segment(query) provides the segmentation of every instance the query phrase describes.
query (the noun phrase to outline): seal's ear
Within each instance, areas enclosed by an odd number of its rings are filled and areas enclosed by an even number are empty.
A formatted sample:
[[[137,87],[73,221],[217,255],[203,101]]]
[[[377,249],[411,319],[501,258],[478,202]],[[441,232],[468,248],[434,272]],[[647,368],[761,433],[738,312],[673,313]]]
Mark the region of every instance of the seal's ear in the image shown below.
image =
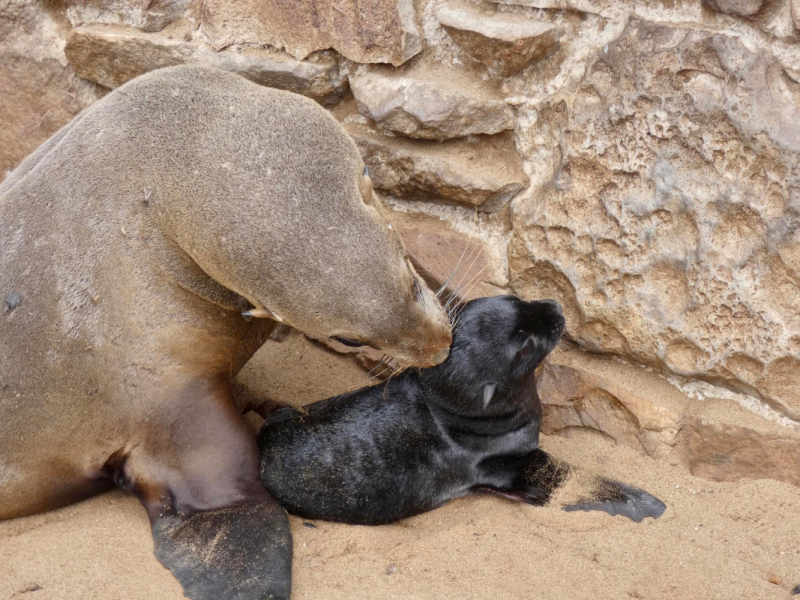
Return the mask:
[[[493,397],[496,390],[496,384],[492,383],[493,384],[488,384],[484,386],[483,395],[483,409],[487,408],[491,401]]]
[[[373,201],[373,186],[369,171],[369,167],[365,166],[359,185],[359,192],[365,204],[372,205]]]

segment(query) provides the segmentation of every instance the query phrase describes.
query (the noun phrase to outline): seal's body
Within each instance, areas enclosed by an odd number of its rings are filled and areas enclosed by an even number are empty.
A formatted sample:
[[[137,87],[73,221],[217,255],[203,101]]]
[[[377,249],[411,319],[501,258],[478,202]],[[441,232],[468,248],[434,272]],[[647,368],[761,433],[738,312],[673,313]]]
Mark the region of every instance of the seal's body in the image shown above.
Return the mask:
[[[435,364],[445,357],[451,338],[447,316],[407,262],[404,250],[382,214],[354,143],[324,109],[304,97],[255,85],[238,76],[207,68],[180,67],[153,72],[118,88],[67,125],[8,176],[0,190],[0,520],[51,509],[98,492],[115,483],[138,494],[147,509],[154,529],[157,556],[178,576],[190,598],[288,598],[292,544],[286,516],[260,484],[258,449],[231,396],[231,380],[275,327],[275,320],[244,318],[241,314],[268,316],[317,336],[342,336],[374,345],[410,364]]]
[[[381,525],[436,508],[447,501],[474,492],[490,492],[537,505],[548,503],[553,491],[567,480],[571,467],[553,459],[537,447],[542,410],[535,386],[534,370],[560,339],[565,322],[559,306],[553,301],[527,302],[509,296],[472,300],[459,315],[449,358],[436,367],[403,373],[385,383],[309,405],[305,416],[286,408],[275,412],[264,424],[259,435],[263,481],[283,506],[299,516],[358,524]],[[639,520],[646,516],[660,517],[665,506],[651,495],[623,484],[595,476],[583,480],[584,491],[563,507],[567,510],[601,510]]]

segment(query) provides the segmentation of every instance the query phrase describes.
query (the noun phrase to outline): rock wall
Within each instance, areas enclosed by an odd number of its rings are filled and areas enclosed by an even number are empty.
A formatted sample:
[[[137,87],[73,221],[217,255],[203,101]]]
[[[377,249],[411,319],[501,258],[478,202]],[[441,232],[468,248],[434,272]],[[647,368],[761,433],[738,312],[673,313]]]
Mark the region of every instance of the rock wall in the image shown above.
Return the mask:
[[[564,304],[573,345],[568,364],[554,357],[543,374],[549,433],[595,430],[656,457],[666,457],[685,435],[692,468],[708,476],[733,477],[737,472],[736,440],[766,440],[760,451],[782,456],[777,472],[800,472],[800,194],[800,2],[794,0],[439,0],[8,0],[0,5],[0,176],[89,103],[141,73],[172,64],[207,64],[234,71],[258,83],[304,94],[328,107],[354,137],[421,273],[434,285],[442,284],[459,264],[449,291],[465,297],[510,292],[529,298],[555,297]],[[660,374],[686,402],[639,397],[626,375],[621,382],[602,378],[590,366],[611,356],[627,361],[626,369]],[[702,404],[708,397],[747,407],[731,424]],[[749,462],[740,472],[755,473]]]

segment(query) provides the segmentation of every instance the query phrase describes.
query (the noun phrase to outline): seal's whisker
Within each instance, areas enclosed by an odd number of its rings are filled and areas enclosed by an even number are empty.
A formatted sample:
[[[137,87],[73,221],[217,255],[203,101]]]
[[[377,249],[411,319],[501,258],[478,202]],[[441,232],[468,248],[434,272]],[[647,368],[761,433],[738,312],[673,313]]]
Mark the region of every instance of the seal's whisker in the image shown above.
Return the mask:
[[[475,280],[488,266],[488,261],[478,273],[471,278],[467,284],[463,284],[466,277],[472,269],[481,254],[480,250],[474,257],[472,261],[462,277],[451,293],[448,296],[445,303],[445,310],[448,310],[452,301],[457,300],[459,297],[464,295],[460,293],[466,285],[471,285]],[[476,248],[480,248],[476,244]]]
[[[463,309],[464,302],[471,291],[480,281],[480,275],[485,271],[489,264],[487,264],[479,270],[471,280],[460,289],[453,292],[449,298],[445,308],[449,318],[452,324],[453,319],[461,309]]]
[[[381,376],[388,372],[392,371],[392,366],[388,366],[371,378],[372,379],[380,379]]]
[[[468,261],[472,260],[469,266],[463,271],[457,284],[453,288],[454,290],[461,286],[461,285],[471,269],[475,261],[480,255],[480,246],[477,242],[472,247],[466,259]],[[448,304],[454,292],[452,290],[445,300],[445,305]],[[471,238],[468,245],[472,242]],[[448,286],[450,282],[448,279]]]
[[[489,264],[486,264],[475,276],[469,284],[469,286],[462,294],[460,291],[459,295],[465,300],[469,294],[472,290],[480,281],[480,275],[485,271]]]
[[[375,372],[379,368],[384,364],[388,357],[388,355],[384,354],[380,361],[372,368],[368,374],[368,375],[372,376]]]
[[[436,299],[440,298],[440,296],[444,291],[455,276],[472,241],[472,239],[470,238],[464,248],[461,255],[450,276],[442,285],[436,292]]]

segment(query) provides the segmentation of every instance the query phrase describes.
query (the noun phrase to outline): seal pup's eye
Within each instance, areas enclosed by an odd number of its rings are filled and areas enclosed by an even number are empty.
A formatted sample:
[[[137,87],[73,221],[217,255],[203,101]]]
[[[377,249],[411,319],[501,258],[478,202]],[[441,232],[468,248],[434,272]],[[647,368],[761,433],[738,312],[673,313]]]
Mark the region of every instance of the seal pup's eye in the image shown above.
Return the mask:
[[[346,346],[351,347],[362,347],[367,345],[367,344],[347,338],[343,337],[333,337],[333,339]]]

